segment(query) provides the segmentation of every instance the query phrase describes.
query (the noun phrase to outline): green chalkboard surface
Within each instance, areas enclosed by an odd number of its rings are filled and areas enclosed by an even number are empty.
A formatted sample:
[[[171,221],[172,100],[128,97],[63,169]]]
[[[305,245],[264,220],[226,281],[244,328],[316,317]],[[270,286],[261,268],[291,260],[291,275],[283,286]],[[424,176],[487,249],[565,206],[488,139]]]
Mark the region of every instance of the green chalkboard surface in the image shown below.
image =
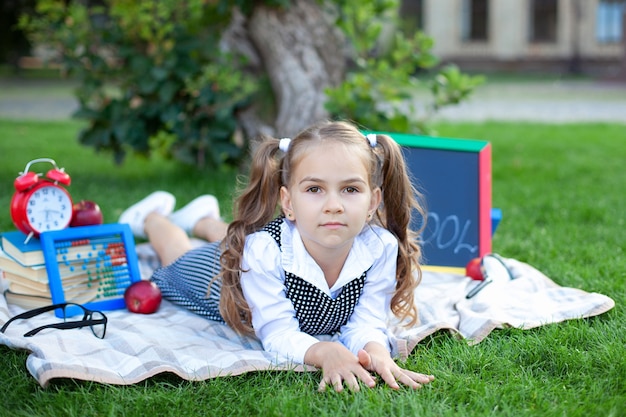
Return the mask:
[[[425,228],[421,236],[424,254],[424,263],[429,266],[462,267],[471,259],[491,252],[492,223],[491,218],[491,147],[489,142],[478,140],[442,138],[382,132],[366,132],[387,134],[402,146],[409,171],[413,178],[415,186],[424,196],[428,212]],[[414,218],[412,227],[416,230],[420,227],[424,219]]]

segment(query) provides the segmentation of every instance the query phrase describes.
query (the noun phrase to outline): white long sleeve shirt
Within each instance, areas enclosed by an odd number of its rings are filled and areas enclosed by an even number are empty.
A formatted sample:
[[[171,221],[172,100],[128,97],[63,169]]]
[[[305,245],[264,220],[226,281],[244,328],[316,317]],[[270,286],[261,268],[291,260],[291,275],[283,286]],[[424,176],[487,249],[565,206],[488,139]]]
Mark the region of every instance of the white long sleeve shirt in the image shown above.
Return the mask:
[[[390,309],[390,300],[395,288],[395,280],[398,245],[397,239],[385,229],[377,226],[366,226],[356,238],[336,283],[329,289],[322,270],[308,253],[294,224],[285,219],[281,225],[281,249],[269,232],[261,231],[247,237],[243,257],[241,283],[244,295],[252,312],[252,325],[265,350],[283,355],[298,363],[304,363],[305,352],[320,339],[300,331],[293,304],[285,295],[285,270],[303,279],[333,298],[339,295],[343,286],[367,271],[367,275],[361,295],[348,322],[341,329],[337,340],[355,354],[370,341],[375,341],[391,349],[386,326],[387,315]]]

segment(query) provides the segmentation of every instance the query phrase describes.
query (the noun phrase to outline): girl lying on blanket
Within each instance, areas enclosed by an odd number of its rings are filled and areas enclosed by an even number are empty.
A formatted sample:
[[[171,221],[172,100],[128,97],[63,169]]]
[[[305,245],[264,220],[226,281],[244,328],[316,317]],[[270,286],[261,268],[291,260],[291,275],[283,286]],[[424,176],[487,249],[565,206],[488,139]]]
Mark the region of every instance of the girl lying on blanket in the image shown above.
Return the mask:
[[[248,184],[235,203],[234,221],[229,225],[221,222],[217,200],[209,195],[199,197],[172,214],[176,199],[167,192],[157,191],[129,208],[120,217],[120,223],[128,223],[136,236],[148,238],[164,266],[156,270],[152,278],[167,299],[207,318],[224,322],[240,333],[255,333],[267,351],[279,353],[297,362],[320,367],[323,373],[320,390],[330,386],[340,392],[344,385],[358,391],[360,381],[371,388],[376,382],[370,371],[377,373],[391,387],[397,389],[400,383],[415,389],[435,378],[401,368],[392,360],[386,322],[386,312],[391,311],[401,320],[413,325],[418,317],[412,296],[421,276],[418,261],[421,253],[414,234],[408,227],[413,208],[421,212],[399,146],[387,135],[364,135],[352,125],[344,122],[325,122],[306,129],[292,139],[265,138],[253,156]],[[209,243],[193,250],[189,235],[205,238]],[[320,341],[314,335],[336,335],[335,341]]]

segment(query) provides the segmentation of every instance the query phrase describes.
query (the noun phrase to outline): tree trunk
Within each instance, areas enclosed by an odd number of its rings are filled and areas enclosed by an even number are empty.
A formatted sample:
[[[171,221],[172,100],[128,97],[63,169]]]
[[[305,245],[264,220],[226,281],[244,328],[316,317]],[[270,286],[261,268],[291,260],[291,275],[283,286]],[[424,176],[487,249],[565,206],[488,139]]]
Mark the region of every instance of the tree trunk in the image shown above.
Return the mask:
[[[275,132],[274,137],[291,137],[311,123],[327,118],[328,114],[324,107],[325,97],[324,88],[335,86],[343,80],[346,63],[343,46],[343,38],[339,30],[325,14],[317,0],[294,0],[287,9],[271,8],[258,5],[247,23],[247,33],[259,56],[261,64],[268,76],[273,90],[276,107]]]

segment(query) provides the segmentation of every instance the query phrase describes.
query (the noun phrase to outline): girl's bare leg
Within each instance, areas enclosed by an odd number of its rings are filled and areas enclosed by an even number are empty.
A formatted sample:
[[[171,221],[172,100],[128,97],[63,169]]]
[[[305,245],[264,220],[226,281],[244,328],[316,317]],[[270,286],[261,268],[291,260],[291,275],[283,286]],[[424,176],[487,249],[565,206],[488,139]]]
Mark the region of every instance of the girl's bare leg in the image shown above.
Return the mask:
[[[166,217],[153,211],[145,217],[144,229],[150,243],[156,252],[160,260],[162,265],[168,265],[177,259],[192,248],[191,242],[185,231],[173,223]]]
[[[193,235],[202,239],[212,242],[221,241],[225,237],[228,226],[228,224],[221,220],[210,217],[204,217],[197,221],[192,230]]]
[[[184,230],[172,222],[166,217],[153,211],[145,217],[144,229],[150,243],[158,255],[162,265],[168,265],[193,248],[190,238]],[[223,221],[207,217],[203,217],[193,227],[194,235],[210,242],[220,241],[225,235],[228,225]]]

